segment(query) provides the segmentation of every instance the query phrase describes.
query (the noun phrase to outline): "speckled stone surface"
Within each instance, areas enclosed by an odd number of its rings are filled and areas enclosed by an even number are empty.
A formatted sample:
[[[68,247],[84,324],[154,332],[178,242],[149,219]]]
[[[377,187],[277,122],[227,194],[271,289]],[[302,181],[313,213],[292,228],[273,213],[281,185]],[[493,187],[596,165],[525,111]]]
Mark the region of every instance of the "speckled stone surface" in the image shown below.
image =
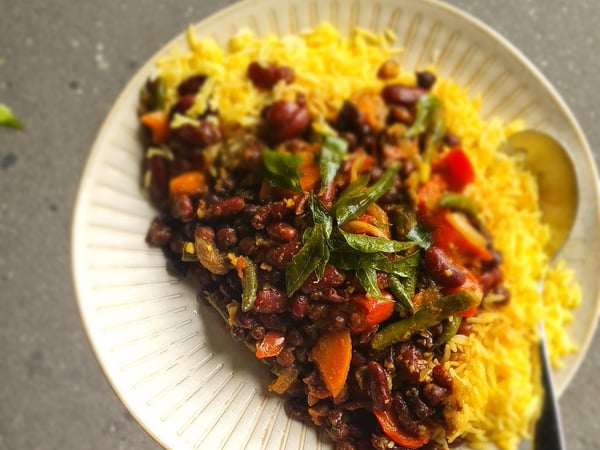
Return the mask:
[[[160,447],[131,418],[112,391],[93,356],[78,315],[71,278],[69,250],[71,214],[81,172],[99,126],[121,89],[141,64],[163,44],[190,24],[232,2],[227,0],[105,0],[101,1],[39,0],[16,1],[0,0],[0,101],[9,104],[26,125],[25,131],[0,130],[0,449],[155,449]],[[600,160],[600,131],[598,121],[600,57],[597,50],[600,46],[600,3],[596,0],[502,0],[448,0],[496,29],[525,53],[549,78],[575,113],[595,153],[596,162]],[[583,365],[560,401],[568,449],[575,450],[600,449],[600,382],[596,372],[600,369],[600,334],[597,335]]]

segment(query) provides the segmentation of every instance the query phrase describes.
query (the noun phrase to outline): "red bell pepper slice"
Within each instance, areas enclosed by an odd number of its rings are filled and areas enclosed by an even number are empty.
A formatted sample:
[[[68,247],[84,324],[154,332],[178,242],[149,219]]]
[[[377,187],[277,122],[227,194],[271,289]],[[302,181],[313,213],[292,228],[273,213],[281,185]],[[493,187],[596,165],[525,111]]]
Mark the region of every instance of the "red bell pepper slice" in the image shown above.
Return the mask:
[[[379,324],[390,318],[394,311],[394,303],[392,295],[384,291],[382,293],[385,298],[377,298],[367,294],[358,294],[352,298],[352,303],[355,314],[352,315],[357,319],[356,323],[352,324],[351,329],[351,334],[358,334],[368,330],[375,325]]]
[[[466,186],[474,181],[475,177],[475,172],[469,159],[462,149],[458,148],[454,148],[444,155],[441,162],[441,167],[443,171],[450,190],[459,192],[463,190]]]

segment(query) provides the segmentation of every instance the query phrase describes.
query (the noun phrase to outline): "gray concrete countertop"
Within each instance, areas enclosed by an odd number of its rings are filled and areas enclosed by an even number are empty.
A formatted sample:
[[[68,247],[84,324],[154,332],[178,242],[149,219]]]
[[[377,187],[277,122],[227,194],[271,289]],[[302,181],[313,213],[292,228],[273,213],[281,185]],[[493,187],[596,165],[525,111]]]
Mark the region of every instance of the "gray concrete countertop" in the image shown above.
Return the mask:
[[[7,103],[26,124],[25,131],[0,130],[0,449],[155,449],[160,447],[135,423],[111,390],[92,353],[79,318],[71,279],[70,224],[78,183],[91,145],[102,121],[121,89],[142,63],[170,38],[232,0],[81,0],[30,0],[22,1],[0,0],[0,101]],[[600,60],[597,50],[600,46],[600,2],[593,0],[564,1],[560,0],[446,0],[473,14],[513,42],[546,74],[575,113],[593,149],[600,149],[600,128],[598,122]],[[596,371],[600,369],[600,334],[597,334],[583,365],[560,401],[568,446],[572,450],[600,448],[600,385]],[[600,150],[595,150],[596,161],[600,161]]]

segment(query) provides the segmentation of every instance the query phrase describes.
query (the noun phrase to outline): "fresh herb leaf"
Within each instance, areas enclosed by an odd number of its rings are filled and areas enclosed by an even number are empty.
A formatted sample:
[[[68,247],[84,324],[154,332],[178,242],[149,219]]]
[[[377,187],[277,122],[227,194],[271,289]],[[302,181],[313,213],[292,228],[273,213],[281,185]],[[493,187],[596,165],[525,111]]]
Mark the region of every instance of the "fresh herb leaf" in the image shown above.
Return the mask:
[[[401,280],[399,276],[390,275],[388,278],[388,283],[389,289],[393,296],[397,301],[394,308],[404,316],[414,313],[414,305],[412,301],[412,297],[414,293],[415,286],[414,279],[410,279]]]
[[[297,191],[302,193],[302,188],[300,182],[301,173],[299,167],[301,163],[301,158],[286,152],[279,152],[266,149],[263,152],[263,161],[266,179],[273,185]]]
[[[402,251],[413,247],[417,244],[409,241],[403,242],[379,237],[375,237],[361,234],[348,233],[340,229],[339,231],[345,239],[349,246],[354,249],[364,253],[379,253],[377,252],[392,253]]]
[[[359,269],[355,271],[356,276],[367,293],[371,296],[375,298],[384,298],[378,286],[377,279],[377,273],[374,269],[368,268],[363,269]]]
[[[384,173],[372,186],[365,188],[364,180],[360,177],[347,187],[342,193],[332,208],[338,225],[342,225],[350,220],[355,218],[364,213],[371,203],[375,202],[389,190],[393,185],[395,176],[399,168],[399,164],[392,164]]]
[[[430,227],[422,224],[417,224],[407,233],[406,237],[410,240],[414,242],[422,248],[426,250],[430,247],[433,241],[433,236]]]
[[[309,198],[309,207],[312,214],[314,224],[322,224],[325,239],[328,240],[330,237],[333,230],[333,220],[327,209],[319,199],[312,193]]]
[[[320,159],[321,191],[322,192],[331,184],[339,168],[348,149],[348,145],[345,140],[335,136],[325,135],[322,144]]]
[[[416,252],[408,256],[395,255],[389,258],[385,257],[379,260],[373,267],[387,273],[409,279],[416,279],[416,272],[420,256],[420,252]]]
[[[22,122],[17,119],[10,108],[5,104],[0,102],[0,126],[11,128],[19,129],[23,128]]]
[[[300,251],[294,255],[291,261],[286,265],[285,269],[286,289],[289,297],[300,288],[303,283],[314,270],[319,268],[327,253],[324,235],[323,225],[318,223],[305,231],[304,244]]]

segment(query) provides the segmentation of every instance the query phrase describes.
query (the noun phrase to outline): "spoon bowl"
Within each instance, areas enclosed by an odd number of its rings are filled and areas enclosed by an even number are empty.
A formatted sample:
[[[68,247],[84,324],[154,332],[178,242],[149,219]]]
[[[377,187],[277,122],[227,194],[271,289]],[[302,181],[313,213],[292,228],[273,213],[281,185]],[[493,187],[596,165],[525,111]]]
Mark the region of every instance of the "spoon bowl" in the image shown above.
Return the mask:
[[[569,235],[575,221],[579,200],[577,181],[574,165],[565,148],[554,138],[540,131],[530,129],[513,134],[508,139],[507,148],[502,149],[507,153],[511,153],[521,159],[524,166],[535,176],[538,185],[539,205],[542,215],[540,219],[550,227],[550,238],[545,250],[550,259],[554,258],[559,252]]]
[[[538,184],[539,206],[541,213],[541,220],[549,226],[550,237],[545,250],[550,260],[554,259],[568,238],[576,218],[579,200],[577,181],[574,165],[564,147],[556,140],[550,136],[537,130],[525,130],[509,136],[507,144],[500,150],[520,160],[524,167],[534,175]],[[545,340],[543,322],[540,322],[540,338],[539,353],[541,374],[540,375],[544,393],[542,408],[534,430],[533,450],[561,450],[565,448],[557,400],[554,392],[548,355]]]

